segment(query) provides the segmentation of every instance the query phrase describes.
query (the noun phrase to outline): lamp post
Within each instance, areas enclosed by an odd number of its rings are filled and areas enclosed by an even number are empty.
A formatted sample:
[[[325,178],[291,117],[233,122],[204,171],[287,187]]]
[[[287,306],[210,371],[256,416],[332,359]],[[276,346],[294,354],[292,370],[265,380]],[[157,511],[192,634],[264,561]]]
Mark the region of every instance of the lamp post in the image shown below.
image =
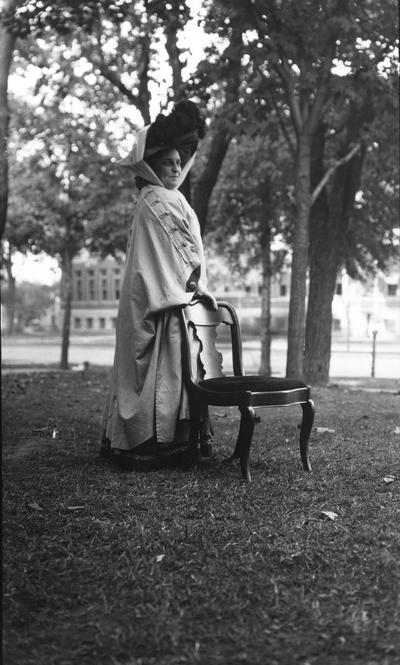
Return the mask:
[[[377,330],[373,330],[372,333],[373,336],[372,341],[372,358],[371,373],[371,377],[375,379],[375,368],[376,348],[376,342]]]

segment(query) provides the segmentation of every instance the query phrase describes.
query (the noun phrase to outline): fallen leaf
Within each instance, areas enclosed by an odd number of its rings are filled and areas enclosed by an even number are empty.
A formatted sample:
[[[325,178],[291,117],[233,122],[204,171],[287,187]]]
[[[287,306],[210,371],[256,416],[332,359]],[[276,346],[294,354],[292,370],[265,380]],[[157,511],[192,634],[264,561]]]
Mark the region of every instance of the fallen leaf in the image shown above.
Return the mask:
[[[394,475],[389,475],[383,478],[383,482],[385,482],[387,484],[394,482],[396,478],[395,477]]]
[[[58,431],[57,428],[53,428],[52,435],[52,439],[56,439],[58,435]]]
[[[320,515],[332,521],[334,521],[338,516],[338,514],[332,511],[325,510],[321,510],[323,511],[320,511]]]
[[[86,506],[80,505],[76,505],[78,506],[69,506],[68,505],[67,510],[69,510],[73,511],[82,509]]]
[[[394,430],[394,434],[396,435],[400,435],[400,426],[396,426]]]
[[[34,510],[43,511],[43,507],[42,507],[36,502],[32,502],[28,503],[28,506]]]
[[[320,434],[327,433],[335,433],[335,430],[330,428],[322,427],[317,427],[316,430],[316,432]]]
[[[165,556],[165,554],[160,554],[156,556],[156,562],[161,562]]]

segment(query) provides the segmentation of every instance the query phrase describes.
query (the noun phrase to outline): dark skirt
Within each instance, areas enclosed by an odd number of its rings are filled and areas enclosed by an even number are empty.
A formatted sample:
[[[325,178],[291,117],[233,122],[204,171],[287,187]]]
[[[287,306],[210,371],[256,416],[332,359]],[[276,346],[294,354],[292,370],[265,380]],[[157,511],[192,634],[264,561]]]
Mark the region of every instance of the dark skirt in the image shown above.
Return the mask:
[[[111,448],[111,441],[103,434],[100,449],[100,457],[109,459],[117,466],[126,470],[148,471],[168,467],[181,467],[187,465],[189,454],[189,444],[190,424],[189,420],[178,421],[173,443],[160,443],[153,437],[131,450],[126,450]],[[211,457],[212,428],[207,413],[201,422],[199,440],[202,457]]]

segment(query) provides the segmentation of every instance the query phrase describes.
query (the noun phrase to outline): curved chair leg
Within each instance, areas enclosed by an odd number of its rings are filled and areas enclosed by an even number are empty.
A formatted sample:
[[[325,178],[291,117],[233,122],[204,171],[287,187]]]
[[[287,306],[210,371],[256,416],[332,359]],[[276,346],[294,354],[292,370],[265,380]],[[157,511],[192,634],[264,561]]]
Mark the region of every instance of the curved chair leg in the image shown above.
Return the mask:
[[[251,442],[253,434],[256,416],[255,411],[252,407],[245,407],[240,408],[241,414],[241,418],[239,432],[234,454],[235,457],[239,455],[242,475],[242,478],[247,481],[251,481],[251,476],[249,466],[249,455]]]
[[[313,400],[309,399],[306,403],[301,404],[303,415],[300,433],[300,454],[304,470],[311,472],[311,466],[309,458],[309,438],[314,420],[315,408]]]
[[[239,438],[238,436],[233,454],[228,458],[230,462],[233,462],[240,457],[240,453],[238,444],[239,440]]]

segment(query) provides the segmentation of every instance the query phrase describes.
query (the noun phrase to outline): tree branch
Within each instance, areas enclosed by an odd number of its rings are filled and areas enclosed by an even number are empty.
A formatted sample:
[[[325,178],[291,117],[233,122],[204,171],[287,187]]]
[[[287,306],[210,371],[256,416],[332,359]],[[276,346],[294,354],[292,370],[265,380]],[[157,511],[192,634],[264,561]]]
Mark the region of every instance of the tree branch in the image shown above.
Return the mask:
[[[89,55],[85,53],[86,57],[93,66],[99,69],[100,73],[114,86],[131,102],[136,106],[138,102],[138,96],[134,94],[131,90],[127,88],[116,71],[109,68],[109,67],[104,60],[103,56],[99,54],[93,54],[93,52]]]
[[[290,67],[286,66],[283,56],[279,54],[282,63],[275,63],[275,69],[280,77],[287,94],[288,102],[290,108],[293,125],[296,135],[299,136],[302,126],[302,115],[300,107],[294,91],[294,89]]]
[[[289,149],[293,156],[295,153],[295,147],[282,117],[282,115],[279,110],[274,94],[269,95],[270,100],[275,109],[277,116],[280,128],[289,148]]]
[[[342,159],[336,160],[334,164],[329,168],[312,193],[311,200],[312,205],[316,200],[323,189],[332,175],[338,167],[347,162],[360,150],[362,144],[357,143]]]
[[[166,48],[169,58],[169,63],[172,70],[172,74],[173,82],[172,87],[175,101],[179,99],[183,91],[184,86],[182,78],[182,72],[183,66],[179,58],[181,51],[178,45],[178,31],[180,27],[179,22],[177,17],[171,16],[168,22],[165,23]]]
[[[265,46],[269,52],[275,52],[279,57],[281,62],[274,62],[274,68],[281,80],[288,97],[288,104],[290,109],[293,126],[297,137],[299,136],[302,126],[302,116],[300,107],[294,91],[292,77],[291,69],[285,61],[282,51],[270,35],[265,35],[264,29],[265,27],[259,19],[256,8],[251,3],[250,11],[253,21],[254,27],[258,34],[260,40],[264,41]],[[276,16],[271,8],[271,13],[276,23]]]

